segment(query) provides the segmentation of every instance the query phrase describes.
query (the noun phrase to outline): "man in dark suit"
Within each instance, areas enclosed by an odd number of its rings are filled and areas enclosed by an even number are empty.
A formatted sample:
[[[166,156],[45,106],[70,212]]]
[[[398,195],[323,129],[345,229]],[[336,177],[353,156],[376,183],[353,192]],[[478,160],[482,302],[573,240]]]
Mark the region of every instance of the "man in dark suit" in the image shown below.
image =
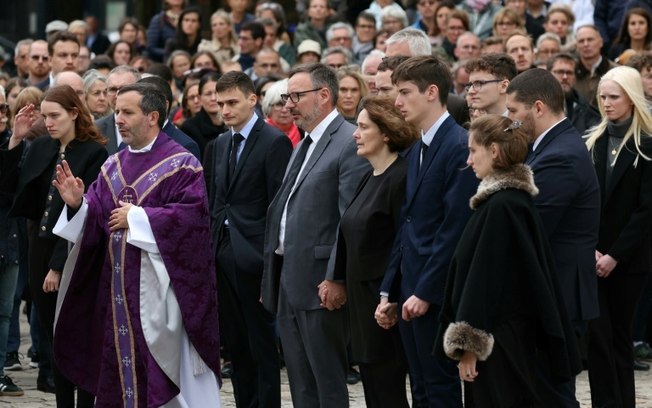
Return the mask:
[[[277,314],[278,327],[284,351],[293,403],[298,407],[332,407],[345,408],[349,406],[346,378],[348,367],[347,355],[348,329],[347,315],[341,308],[346,299],[343,283],[326,280],[328,262],[333,250],[338,223],[364,174],[370,168],[366,160],[357,157],[353,134],[355,127],[347,122],[335,109],[338,93],[338,82],[335,72],[321,63],[295,67],[289,74],[288,94],[282,95],[298,126],[307,131],[306,136],[296,149],[290,161],[281,188],[269,207],[265,235],[264,271],[262,287],[262,302],[267,309]]]
[[[406,186],[406,198],[401,211],[401,222],[390,258],[386,275],[381,287],[381,308],[388,302],[399,302],[399,329],[406,354],[412,385],[412,400],[415,407],[462,407],[460,381],[453,361],[432,355],[439,324],[438,317],[441,307],[449,264],[460,236],[470,215],[469,199],[476,191],[478,182],[470,168],[465,164],[468,152],[466,131],[458,125],[447,111],[447,99],[452,80],[449,70],[443,62],[432,56],[418,56],[401,63],[392,73],[392,82],[397,86],[398,94],[395,104],[402,112],[406,120],[421,129],[422,139],[407,150],[408,168]]]
[[[263,247],[267,208],[281,185],[284,172],[292,151],[291,142],[281,131],[266,123],[254,113],[256,102],[255,88],[250,78],[242,72],[228,72],[217,81],[217,102],[225,124],[231,128],[212,141],[211,154],[206,156],[211,172],[208,177],[212,226],[212,235],[214,239],[220,301],[219,305],[224,345],[230,352],[233,368],[232,380],[237,407],[280,407],[280,372],[273,315],[259,303],[263,262]]]
[[[557,273],[567,313],[575,328],[576,334],[580,336],[586,333],[588,321],[597,317],[599,313],[595,261],[595,250],[597,242],[600,212],[600,190],[589,153],[580,135],[564,114],[564,97],[561,85],[551,73],[542,69],[533,69],[524,72],[513,79],[507,89],[507,108],[511,119],[521,121],[524,128],[530,135],[533,147],[525,162],[533,169],[535,182],[540,192],[534,199],[545,226],[555,260]],[[575,394],[575,382],[554,384],[543,373],[540,377],[541,392],[550,392],[557,398],[560,407],[579,407]],[[542,372],[545,372],[545,361],[541,361]]]
[[[107,87],[109,104],[111,109],[115,111],[117,95],[118,91],[124,86],[135,83],[140,79],[140,73],[135,69],[125,65],[121,65],[110,71],[107,77]],[[122,142],[122,138],[117,129],[115,121],[115,115],[113,113],[96,121],[96,125],[98,129],[107,140],[106,147],[109,155],[116,153]]]
[[[163,126],[161,130],[167,134],[172,139],[194,155],[197,159],[201,161],[201,157],[198,144],[191,138],[178,128],[169,120],[170,108],[175,100],[169,83],[162,78],[154,75],[143,78],[137,82],[144,82],[153,84],[164,94],[166,101],[166,111],[167,115]]]

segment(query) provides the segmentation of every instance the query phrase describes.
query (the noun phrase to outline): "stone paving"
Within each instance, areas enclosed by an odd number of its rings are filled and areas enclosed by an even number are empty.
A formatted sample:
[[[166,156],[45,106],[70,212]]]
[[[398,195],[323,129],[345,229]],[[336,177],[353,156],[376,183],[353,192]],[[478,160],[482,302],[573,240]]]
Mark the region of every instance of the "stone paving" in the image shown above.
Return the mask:
[[[0,396],[0,408],[35,408],[56,407],[55,399],[53,394],[47,394],[36,390],[37,369],[29,368],[26,356],[23,362],[23,370],[6,373],[25,391],[25,395],[21,397],[12,397]],[[635,373],[636,382],[637,408],[652,408],[652,371]],[[582,408],[591,408],[587,374],[585,370],[577,378],[577,394]],[[349,387],[350,401],[350,408],[361,408],[365,407],[362,385],[359,383]],[[222,407],[235,407],[231,384],[229,380],[225,380],[221,392]],[[282,408],[288,408],[292,406],[286,372],[282,369]],[[28,327],[24,320],[21,326],[22,345],[21,352],[25,355],[29,344]]]

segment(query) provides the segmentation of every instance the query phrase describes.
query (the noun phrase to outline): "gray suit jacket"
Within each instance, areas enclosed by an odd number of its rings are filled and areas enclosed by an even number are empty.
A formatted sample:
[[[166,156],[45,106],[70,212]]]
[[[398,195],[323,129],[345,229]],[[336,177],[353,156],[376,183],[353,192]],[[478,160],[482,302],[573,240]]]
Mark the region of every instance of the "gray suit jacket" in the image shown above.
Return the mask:
[[[103,136],[107,139],[107,143],[105,146],[107,150],[109,155],[116,153],[118,149],[116,134],[115,129],[115,117],[113,113],[96,121],[95,124],[98,129]]]
[[[357,156],[355,143],[352,137],[355,128],[339,114],[330,124],[316,145],[303,170],[298,176],[296,188],[289,198],[285,228],[284,253],[282,264],[274,251],[278,248],[280,222],[286,202],[281,197],[288,181],[284,179],[283,184],[268,208],[264,253],[264,269],[261,294],[264,307],[274,314],[277,309],[279,285],[283,285],[288,301],[292,307],[302,310],[321,309],[317,286],[326,278],[327,265],[333,249],[340,217],[348,206],[362,177],[370,168],[367,161]],[[287,169],[290,169],[299,149],[296,148]]]

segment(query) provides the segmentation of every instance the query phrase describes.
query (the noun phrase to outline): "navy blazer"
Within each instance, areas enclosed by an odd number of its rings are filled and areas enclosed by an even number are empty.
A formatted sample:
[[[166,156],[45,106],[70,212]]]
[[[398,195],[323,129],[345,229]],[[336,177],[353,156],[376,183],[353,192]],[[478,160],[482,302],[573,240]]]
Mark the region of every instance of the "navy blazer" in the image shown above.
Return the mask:
[[[209,143],[206,153],[207,184],[211,216],[211,231],[216,247],[219,243],[219,238],[223,233],[225,220],[229,219],[229,230],[237,268],[242,271],[253,274],[262,275],[263,269],[263,247],[267,209],[282,182],[284,173],[292,151],[292,145],[287,136],[278,129],[268,124],[259,117],[247,138],[231,179],[227,179],[232,137],[231,131],[225,132]]]
[[[381,286],[381,291],[390,293],[390,299],[395,300],[399,297],[398,290],[400,286],[400,302],[412,295],[424,300],[438,305],[442,304],[449,265],[458,241],[471,214],[469,200],[477,190],[478,182],[472,170],[466,163],[468,155],[467,132],[456,123],[451,115],[444,121],[436,133],[420,166],[421,142],[414,143],[408,150],[406,156],[408,163],[406,186],[406,198],[401,211],[401,222],[389,261],[387,272]]]
[[[597,244],[600,215],[600,190],[590,155],[584,142],[579,134],[567,118],[550,130],[537,147],[525,161],[533,170],[535,183],[540,192],[534,199],[548,236],[556,265],[557,274],[569,317],[573,321],[587,321],[599,316],[597,292],[597,278],[595,272],[595,249]]]
[[[167,124],[163,125],[162,131],[168,135],[172,139],[191,153],[201,162],[202,158],[200,154],[200,150],[198,145],[195,141],[182,131],[178,128],[170,121],[168,120]]]

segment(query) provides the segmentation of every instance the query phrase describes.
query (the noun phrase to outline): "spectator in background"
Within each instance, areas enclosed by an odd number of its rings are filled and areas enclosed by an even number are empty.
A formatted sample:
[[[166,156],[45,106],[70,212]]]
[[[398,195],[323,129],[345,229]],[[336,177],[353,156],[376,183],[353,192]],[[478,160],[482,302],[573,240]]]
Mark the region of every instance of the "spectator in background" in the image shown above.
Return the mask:
[[[507,111],[506,102],[506,90],[510,82],[517,74],[517,69],[513,59],[508,54],[488,54],[479,58],[470,60],[466,64],[465,68],[469,75],[469,80],[465,87],[466,93],[466,98],[469,104],[469,108],[482,112],[482,115],[491,114],[506,116]],[[480,116],[476,111],[476,117]]]
[[[505,39],[515,32],[522,32],[525,30],[522,18],[513,9],[507,8],[503,8],[494,16],[492,35]]]
[[[50,65],[49,63],[50,59],[47,42],[42,40],[36,40],[30,45],[29,52],[29,67],[27,80],[28,80],[29,85],[35,86],[42,90],[50,83],[48,77],[50,70]]]
[[[163,0],[163,10],[152,17],[147,32],[147,45],[146,47],[149,58],[157,62],[164,62],[165,46],[168,40],[175,38],[176,30],[178,25],[179,17],[186,4],[186,0]]]
[[[516,33],[505,39],[505,43],[506,53],[510,55],[514,60],[519,73],[523,72],[534,67],[534,49],[532,39],[528,35]]]
[[[309,39],[318,42],[321,48],[323,49],[327,47],[326,36],[326,30],[328,27],[328,22],[330,15],[330,11],[327,0],[310,0],[306,21],[299,23],[294,34],[294,43],[297,48],[304,40]]]
[[[29,50],[31,45],[33,41],[32,39],[24,39],[17,42],[14,52],[14,63],[16,67],[16,76],[23,78],[28,77],[30,60],[29,55]]]
[[[174,116],[173,122],[177,127],[181,127],[184,121],[195,116],[201,109],[201,104],[200,100],[199,87],[198,82],[193,84],[186,84],[183,92],[181,104],[181,109],[177,110]]]
[[[321,62],[326,65],[335,70],[348,65],[352,64],[352,56],[349,50],[345,48],[341,47],[332,47],[327,49],[322,52]]]
[[[74,20],[69,23],[68,27],[68,31],[76,35],[76,36],[81,46],[86,44],[86,40],[88,29],[87,23],[82,20]]]
[[[373,95],[377,94],[377,90],[375,84],[375,75],[376,75],[378,66],[382,61],[386,54],[378,50],[372,50],[362,62],[361,67],[361,72],[369,90],[369,94]]]
[[[561,85],[565,98],[565,113],[567,118],[582,136],[586,131],[599,123],[601,119],[599,111],[587,101],[575,90],[576,78],[576,71],[577,61],[569,54],[563,53],[552,56],[548,61],[546,69],[551,72]]]
[[[131,17],[125,17],[120,23],[118,27],[119,39],[125,41],[131,45],[132,49],[134,49],[136,54],[140,54],[144,52],[147,45],[140,42],[138,35],[140,28],[139,23],[135,18]]]
[[[448,16],[451,11],[455,9],[455,4],[450,0],[441,0],[437,5],[435,9],[435,13],[436,25],[438,33],[439,33],[436,38],[436,44],[433,46],[441,46],[445,37],[446,33],[447,24]]]
[[[576,73],[577,80],[575,88],[594,108],[598,106],[596,95],[598,86],[600,79],[607,71],[616,66],[615,64],[601,54],[601,50],[603,46],[603,41],[599,32],[598,28],[592,25],[586,25],[578,28],[575,35],[576,39],[578,58]]]
[[[374,48],[374,38],[376,34],[376,30],[375,19],[373,15],[367,12],[361,12],[356,19],[355,34],[353,37],[352,49],[354,61],[355,60],[362,63]]]
[[[266,1],[268,2],[259,3],[256,9],[256,15],[259,20],[265,27],[266,34],[265,45],[269,46],[277,50],[281,56],[288,64],[288,70],[296,61],[296,49],[293,45],[290,37],[287,31],[286,24],[285,13],[281,5],[275,2]],[[270,31],[273,23],[274,31]]]
[[[80,50],[77,63],[77,73],[82,75],[88,70],[90,63],[90,50],[86,45],[82,44],[80,47]]]
[[[210,19],[211,25],[211,40],[202,39],[198,47],[198,51],[210,51],[216,56],[217,60],[220,64],[229,61],[234,57],[240,53],[237,34],[235,32],[230,15],[226,12],[222,10],[218,10],[212,14]]]
[[[391,9],[396,10],[403,11],[401,5],[393,0],[373,0],[370,4],[368,9],[364,11],[371,13],[370,14],[374,15],[376,22],[376,27],[379,31],[382,27],[382,14],[385,9]]]
[[[279,54],[273,48],[263,47],[256,55],[253,67],[244,71],[250,77],[252,81],[256,81],[259,78],[268,76],[271,74],[278,75],[282,74],[281,60]]]
[[[464,97],[466,96],[466,87],[469,82],[469,73],[466,69],[466,63],[469,61],[458,61],[451,67],[452,81],[453,79],[452,93],[459,96]]]
[[[84,101],[87,107],[95,120],[105,117],[112,113],[112,110],[109,104],[106,78],[97,71],[95,70],[90,70],[84,75],[83,80],[85,98]]]
[[[183,80],[187,72],[191,67],[191,58],[190,54],[186,51],[182,50],[176,50],[178,51],[173,51],[167,61],[167,65],[171,72],[174,79],[176,88],[182,91],[183,89]]]
[[[446,37],[442,43],[441,47],[438,47],[437,54],[451,63],[455,61],[454,50],[459,36],[463,33],[470,30],[468,14],[462,10],[457,9],[450,12],[448,16],[446,30]]]
[[[559,38],[556,34],[547,32],[542,34],[537,41],[535,52],[535,65],[539,66],[539,65],[543,64],[545,69],[545,64],[552,56],[561,52],[561,42]]]
[[[327,30],[326,33],[327,44],[329,48],[334,47],[343,47],[352,52],[353,39],[355,32],[353,28],[350,24],[342,22],[333,23]],[[358,63],[361,61],[356,61],[354,62]]]
[[[297,52],[297,63],[302,64],[314,62],[319,62],[321,58],[321,45],[316,41],[307,39],[300,43]]]
[[[127,42],[123,40],[119,40],[111,44],[106,53],[106,54],[113,62],[116,66],[121,65],[128,65],[132,58],[135,54],[135,50],[133,49],[132,45]]]
[[[106,35],[101,32],[98,20],[95,16],[91,15],[85,18],[85,20],[87,27],[86,44],[89,48],[93,54],[98,55],[104,54],[110,45],[111,43],[109,39]]]
[[[255,16],[252,14],[247,12],[251,5],[250,0],[227,0],[227,8],[236,34],[240,34],[242,27],[247,23],[255,20]]]
[[[164,53],[164,59],[166,60],[174,50],[185,50],[191,55],[197,52],[198,46],[201,40],[201,13],[199,8],[194,7],[190,7],[183,10],[179,17],[174,38],[171,38],[166,41]]]
[[[395,99],[398,93],[395,84],[393,84],[391,77],[392,73],[399,65],[410,57],[408,56],[397,55],[384,58],[378,67],[378,70],[375,76],[375,83],[378,91],[378,95],[390,97]]]
[[[266,122],[279,129],[289,138],[294,149],[299,142],[303,137],[303,133],[294,122],[291,112],[285,105],[282,100],[281,95],[287,92],[287,78],[276,82],[267,89],[262,101],[262,112],[265,118]]]
[[[11,113],[11,117],[15,116],[17,112],[15,108],[16,106],[16,99],[18,95],[22,90],[28,86],[28,84],[26,80],[20,77],[13,77],[7,84],[5,88],[6,96],[6,102],[9,106]]]
[[[641,75],[642,80],[643,84],[643,90],[648,101],[648,104],[652,107],[652,55],[648,54],[640,54],[634,56],[630,58],[627,65],[632,67],[638,70]],[[10,104],[10,99],[8,96],[8,101]]]
[[[263,43],[264,46],[274,49],[281,57],[285,67],[285,71],[290,69],[288,68],[296,62],[296,52],[293,46],[289,43],[282,40],[278,37],[278,23],[274,20],[270,18],[265,18],[258,21],[263,25],[265,32],[265,37]]]
[[[495,36],[486,38],[482,41],[481,54],[496,53],[504,53],[505,51],[503,38]]]
[[[355,125],[357,122],[358,109],[361,99],[368,94],[368,89],[364,80],[357,70],[349,67],[344,67],[337,70],[337,76],[339,85],[339,89],[337,103],[337,109],[344,118],[346,120]]]
[[[240,49],[240,53],[237,59],[244,71],[252,67],[257,53],[262,49],[265,36],[265,31],[263,26],[257,21],[250,21],[243,25],[238,35],[238,44]]]
[[[381,28],[388,30],[390,36],[408,26],[408,20],[406,12],[402,9],[398,8],[387,7],[382,9],[381,16]]]
[[[544,27],[547,32],[555,34],[559,37],[561,44],[561,50],[564,52],[575,52],[576,45],[572,27],[573,27],[575,21],[575,17],[571,9],[566,4],[554,4],[549,7],[544,23]]]
[[[476,58],[480,56],[481,46],[481,42],[479,37],[472,32],[468,31],[459,36],[454,52],[454,54],[458,61],[471,59],[472,58]]]
[[[465,0],[461,2],[457,1],[455,2],[460,4],[459,9],[466,14],[466,18],[467,22],[465,31],[471,30],[482,39],[483,39],[491,35],[493,21],[496,13],[502,9],[500,2],[489,1],[485,0],[481,1],[469,0]]]
[[[192,56],[191,63],[191,69],[196,70],[200,70],[207,69],[212,70],[217,72],[221,72],[219,64],[213,53],[209,51],[198,51]]]
[[[94,69],[100,71],[101,74],[106,76],[115,66],[114,62],[106,55],[99,55],[92,59],[89,65],[89,69]]]
[[[420,18],[411,26],[420,29],[428,35],[431,41],[431,45],[436,46],[440,45],[442,38],[440,35],[441,33],[437,25],[435,11],[439,3],[437,0],[418,0],[417,7],[418,14]]]
[[[520,18],[524,21],[524,26],[527,33],[535,42],[541,34],[545,31],[541,24],[536,21],[533,17],[526,12],[527,0],[504,0],[504,4],[505,8],[509,8],[515,11]]]
[[[618,35],[610,47],[608,54],[608,58],[617,62],[620,55],[625,51],[629,49],[633,50],[639,53],[649,50],[652,42],[652,19],[649,12],[643,8],[632,8],[626,12]]]

